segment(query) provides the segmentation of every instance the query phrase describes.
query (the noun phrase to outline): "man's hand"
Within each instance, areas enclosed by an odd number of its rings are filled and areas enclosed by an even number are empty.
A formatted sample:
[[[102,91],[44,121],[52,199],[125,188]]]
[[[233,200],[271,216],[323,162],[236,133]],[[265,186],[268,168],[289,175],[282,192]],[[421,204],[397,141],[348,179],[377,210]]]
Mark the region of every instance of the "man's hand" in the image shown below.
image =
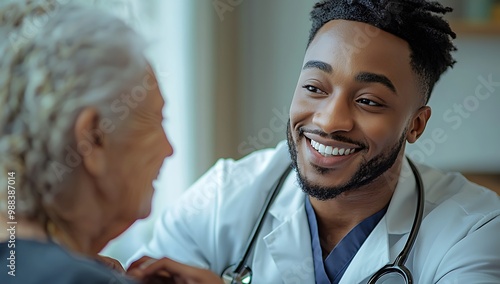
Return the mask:
[[[143,268],[154,262],[158,260],[159,259],[155,259],[148,256],[144,256],[139,259],[135,261],[129,266],[127,270],[127,274],[129,274],[135,270],[139,268]]]
[[[146,256],[144,256],[139,259],[133,262],[128,268],[126,274],[138,280],[143,280],[146,276],[144,273],[144,269],[151,264],[159,260]],[[171,278],[171,275],[168,273],[163,271],[158,273],[161,277]]]
[[[122,274],[125,274],[125,270],[124,269],[119,261],[113,258],[105,256],[99,255],[97,255],[96,260],[100,262],[110,268]]]
[[[148,257],[143,257],[131,264],[127,272],[128,275],[144,283],[155,283],[151,281],[157,281],[162,278],[163,283],[201,284],[221,284],[223,283],[219,276],[206,269],[202,269],[182,264],[167,258],[155,259]]]

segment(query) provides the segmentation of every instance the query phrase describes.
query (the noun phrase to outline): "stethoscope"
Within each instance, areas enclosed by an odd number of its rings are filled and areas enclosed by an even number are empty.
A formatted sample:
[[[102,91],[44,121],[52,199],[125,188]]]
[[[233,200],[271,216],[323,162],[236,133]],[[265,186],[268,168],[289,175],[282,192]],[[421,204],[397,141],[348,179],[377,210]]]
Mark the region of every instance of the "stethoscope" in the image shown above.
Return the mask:
[[[411,271],[404,265],[413,247],[423,218],[424,202],[424,191],[422,179],[418,170],[412,161],[407,158],[412,171],[415,177],[418,192],[417,207],[411,231],[404,247],[396,258],[394,262],[386,265],[379,270],[369,279],[368,284],[380,284],[385,283],[389,284],[396,283],[400,283],[413,284],[413,279]],[[224,270],[221,276],[225,284],[251,284],[253,274],[251,268],[246,263],[261,228],[264,222],[264,218],[269,209],[280,190],[292,167],[288,166],[277,182],[273,186],[272,195],[268,195],[254,227],[242,258],[241,258],[237,264],[231,265]]]

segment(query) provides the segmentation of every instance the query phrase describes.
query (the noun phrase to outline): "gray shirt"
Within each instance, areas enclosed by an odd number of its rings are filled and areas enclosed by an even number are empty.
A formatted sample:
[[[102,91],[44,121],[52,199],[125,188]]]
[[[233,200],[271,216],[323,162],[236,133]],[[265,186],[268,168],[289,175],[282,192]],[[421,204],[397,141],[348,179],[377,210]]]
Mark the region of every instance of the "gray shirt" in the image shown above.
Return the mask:
[[[13,248],[12,243],[0,242],[0,283],[4,284],[44,284],[48,283],[53,284],[81,284],[85,283],[100,284],[131,284],[136,282],[106,267],[102,264],[94,260],[81,256],[72,253],[52,242],[41,242],[30,240],[16,239]]]

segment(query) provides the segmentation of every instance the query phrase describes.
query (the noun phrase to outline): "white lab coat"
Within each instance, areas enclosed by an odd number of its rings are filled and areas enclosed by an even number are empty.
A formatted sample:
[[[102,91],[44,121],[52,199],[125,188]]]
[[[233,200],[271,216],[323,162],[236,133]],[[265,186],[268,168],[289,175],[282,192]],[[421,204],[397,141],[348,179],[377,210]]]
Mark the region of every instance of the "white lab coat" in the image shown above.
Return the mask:
[[[229,265],[235,263],[241,258],[258,215],[272,186],[290,163],[286,142],[281,142],[276,149],[258,151],[239,161],[221,160],[199,180],[193,185],[173,208],[168,208],[155,225],[153,238],[129,262],[143,255],[158,257],[167,256],[184,263],[209,269],[219,274]],[[494,192],[469,182],[459,174],[444,174],[423,165],[418,165],[424,183],[425,193],[425,204],[424,217],[417,240],[407,262],[416,283],[491,283],[500,284],[500,197]],[[310,234],[304,204],[305,196],[296,183],[295,171],[291,171],[280,193],[270,209],[249,261],[253,274],[253,284],[273,283],[315,283]],[[341,284],[365,283],[373,273],[386,264],[393,261],[404,245],[411,229],[416,208],[417,192],[415,180],[405,159],[398,184],[386,214],[362,245],[341,279]]]

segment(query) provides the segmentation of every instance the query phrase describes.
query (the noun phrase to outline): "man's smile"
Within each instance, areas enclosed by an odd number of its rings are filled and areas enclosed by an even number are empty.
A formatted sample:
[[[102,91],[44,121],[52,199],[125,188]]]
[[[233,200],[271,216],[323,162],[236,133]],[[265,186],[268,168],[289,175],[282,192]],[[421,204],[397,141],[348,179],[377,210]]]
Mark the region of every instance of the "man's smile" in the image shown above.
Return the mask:
[[[324,168],[330,168],[337,167],[339,163],[349,159],[361,150],[365,148],[360,143],[344,137],[329,137],[315,131],[306,131],[301,131],[299,135],[303,136],[306,145],[308,160],[315,165]]]
[[[330,146],[325,145],[311,139],[310,142],[311,146],[315,149],[322,155],[326,157],[335,156],[342,156],[346,155],[346,156],[355,152],[357,150],[354,148],[345,148]]]

